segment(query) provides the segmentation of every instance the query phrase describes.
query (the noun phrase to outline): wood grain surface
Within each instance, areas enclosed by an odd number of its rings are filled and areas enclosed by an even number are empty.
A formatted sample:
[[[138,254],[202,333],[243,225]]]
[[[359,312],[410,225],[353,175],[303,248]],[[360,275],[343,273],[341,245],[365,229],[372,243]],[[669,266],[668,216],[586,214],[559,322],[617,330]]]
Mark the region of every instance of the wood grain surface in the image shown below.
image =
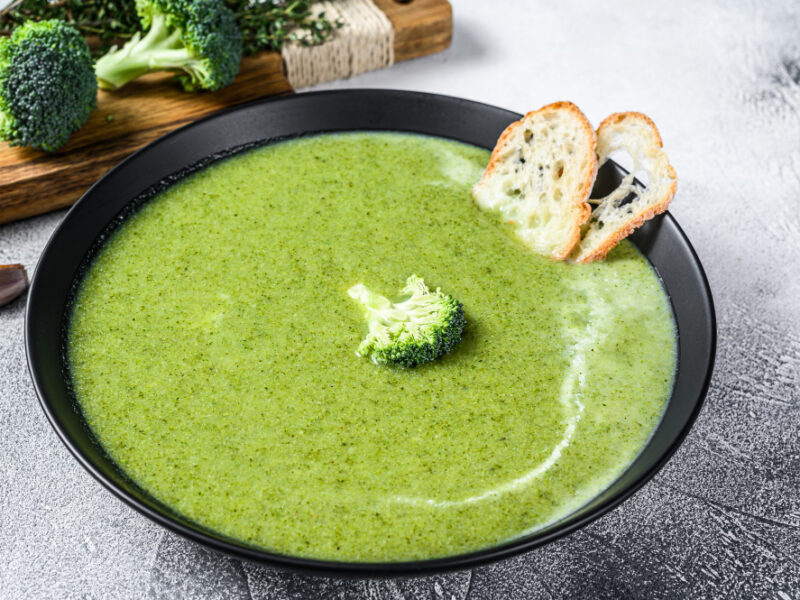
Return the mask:
[[[385,13],[393,25],[395,37],[394,43],[395,61],[403,61],[442,51],[450,45],[452,37],[452,9],[448,0],[414,0],[403,2],[395,0],[374,0],[375,4]]]
[[[153,74],[140,78],[118,91],[98,91],[98,106],[85,126],[73,135],[68,144],[57,152],[49,154],[36,150],[0,145],[0,224],[44,213],[72,205],[88,187],[109,169],[131,153],[164,134],[192,121],[221,109],[267,96],[291,93],[292,89],[285,76],[281,56],[275,52],[267,52],[244,58],[240,73],[232,85],[213,93],[185,93],[169,74]],[[391,0],[376,0],[376,4],[387,14],[395,29],[395,61],[403,61],[443,50],[450,44],[452,33],[452,11],[448,0],[413,0],[406,2]]]

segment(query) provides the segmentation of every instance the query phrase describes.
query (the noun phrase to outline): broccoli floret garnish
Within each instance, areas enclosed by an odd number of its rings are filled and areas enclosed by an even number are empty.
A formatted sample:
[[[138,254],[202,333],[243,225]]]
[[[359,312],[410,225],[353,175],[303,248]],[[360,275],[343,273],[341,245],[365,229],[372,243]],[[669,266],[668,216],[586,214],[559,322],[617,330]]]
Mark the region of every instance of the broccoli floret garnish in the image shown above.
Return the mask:
[[[78,31],[60,20],[47,20],[36,22],[30,21],[17,28],[9,38],[0,38],[0,137],[11,145],[37,148],[51,152],[64,145],[72,133],[83,126],[96,105],[97,87],[88,46]]]
[[[409,298],[395,303],[380,295],[370,291],[361,283],[350,288],[347,293],[365,308],[369,332],[358,348],[357,355],[370,357],[375,364],[411,367],[434,360],[448,352],[459,342],[466,322],[462,304],[451,296],[443,293],[437,288],[435,292],[431,292],[420,277],[412,275],[401,292]]]
[[[198,89],[217,90],[230,84],[238,73],[242,56],[242,34],[236,22],[234,13],[220,0],[136,0],[136,9],[146,33],[137,32],[122,48],[113,48],[96,62],[95,69],[99,86],[104,89],[117,89],[134,79],[151,71],[176,71],[185,90],[190,91]]]

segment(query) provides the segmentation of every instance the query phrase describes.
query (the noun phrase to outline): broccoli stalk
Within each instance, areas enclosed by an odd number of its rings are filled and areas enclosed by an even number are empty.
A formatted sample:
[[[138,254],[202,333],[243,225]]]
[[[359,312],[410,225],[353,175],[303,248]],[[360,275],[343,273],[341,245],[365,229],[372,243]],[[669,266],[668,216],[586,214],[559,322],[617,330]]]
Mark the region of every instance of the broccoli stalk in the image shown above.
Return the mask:
[[[181,31],[177,29],[171,30],[167,23],[167,17],[163,15],[155,15],[150,28],[144,38],[139,31],[119,50],[113,50],[97,61],[96,70],[99,86],[103,89],[118,89],[128,82],[154,70],[166,70],[182,68],[190,73],[196,70],[201,70],[195,77],[207,76],[202,70],[202,61],[192,54],[181,42]]]
[[[449,295],[439,291],[431,292],[419,276],[412,275],[401,292],[409,298],[395,303],[380,295],[371,291],[360,283],[350,288],[347,293],[365,308],[369,333],[356,351],[359,356],[370,357],[374,363],[404,367],[411,367],[434,360],[448,352],[459,342],[466,322],[462,304]]]
[[[121,48],[113,48],[96,62],[95,69],[99,86],[104,89],[117,89],[134,79],[152,71],[176,71],[183,86],[188,92],[198,89],[216,90],[230,84],[238,72],[242,54],[242,35],[236,23],[234,14],[227,8],[222,0],[136,0],[136,7],[143,26],[149,28],[143,36],[139,31]]]
[[[72,27],[57,19],[36,22],[30,21],[15,30],[9,38],[0,38],[0,138],[15,146],[26,146],[53,152],[65,144],[73,132],[81,128],[96,105],[97,88],[88,47],[83,37]]]

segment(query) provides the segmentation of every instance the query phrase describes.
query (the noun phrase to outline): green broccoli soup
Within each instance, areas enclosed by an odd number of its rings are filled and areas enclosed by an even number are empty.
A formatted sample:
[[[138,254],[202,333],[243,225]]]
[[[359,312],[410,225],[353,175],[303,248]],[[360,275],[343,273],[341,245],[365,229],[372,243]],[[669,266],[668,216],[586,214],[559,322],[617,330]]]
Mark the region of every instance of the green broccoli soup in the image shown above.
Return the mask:
[[[122,471],[150,494],[194,522],[242,542],[280,553],[346,561],[393,561],[439,557],[488,547],[532,531],[569,514],[603,490],[633,461],[658,423],[670,393],[676,361],[676,336],[669,302],[653,269],[631,243],[623,242],[604,262],[582,265],[548,261],[525,249],[498,216],[479,210],[469,192],[488,161],[488,151],[444,139],[394,133],[350,133],[313,136],[265,146],[215,163],[168,188],[129,217],[97,253],[77,292],[68,329],[67,358],[75,394],[91,429]],[[394,301],[412,274],[462,302],[466,323],[461,341],[439,359],[409,369],[377,364],[356,354],[366,332],[363,307],[347,293],[357,283]]]

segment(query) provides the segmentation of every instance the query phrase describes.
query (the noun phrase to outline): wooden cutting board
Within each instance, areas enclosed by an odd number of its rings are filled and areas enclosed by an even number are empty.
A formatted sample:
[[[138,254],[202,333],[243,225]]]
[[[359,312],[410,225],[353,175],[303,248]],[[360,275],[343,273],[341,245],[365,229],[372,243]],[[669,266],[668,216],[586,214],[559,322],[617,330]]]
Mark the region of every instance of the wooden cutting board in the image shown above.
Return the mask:
[[[67,145],[52,155],[29,149],[12,148],[0,141],[0,224],[71,206],[91,184],[126,156],[162,135],[192,121],[221,109],[267,96],[292,93],[292,89],[286,79],[281,56],[275,52],[266,52],[244,58],[238,79],[228,87],[213,93],[184,93],[169,74],[153,74],[140,78],[118,91],[99,91],[98,106],[85,126],[74,134]],[[402,61],[441,51],[449,46],[452,34],[452,11],[448,0],[373,0],[393,24],[395,60]]]

